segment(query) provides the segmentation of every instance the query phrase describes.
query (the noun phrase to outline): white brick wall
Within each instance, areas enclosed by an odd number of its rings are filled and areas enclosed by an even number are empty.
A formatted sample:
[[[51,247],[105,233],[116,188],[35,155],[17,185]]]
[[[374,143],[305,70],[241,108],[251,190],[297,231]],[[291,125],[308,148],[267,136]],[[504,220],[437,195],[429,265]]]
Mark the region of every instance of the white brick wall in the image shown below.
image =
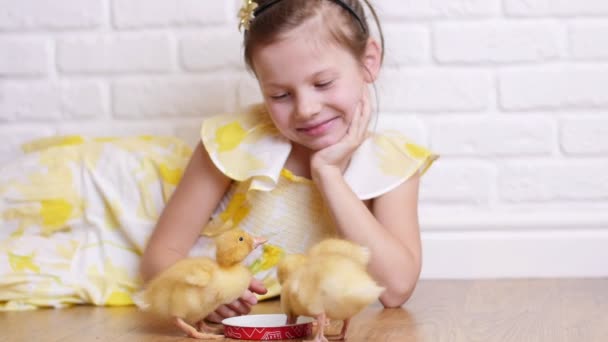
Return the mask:
[[[387,43],[385,68],[377,85],[381,107],[378,128],[399,127],[412,137],[443,155],[425,177],[422,188],[421,218],[425,248],[424,277],[608,276],[608,149],[608,0],[375,0],[383,23]],[[0,149],[0,164],[11,160],[24,140],[56,134],[175,134],[194,144],[201,117],[234,109],[259,100],[255,81],[246,73],[241,58],[241,43],[235,16],[240,0],[213,1],[209,0],[0,0],[0,133],[3,143]]]

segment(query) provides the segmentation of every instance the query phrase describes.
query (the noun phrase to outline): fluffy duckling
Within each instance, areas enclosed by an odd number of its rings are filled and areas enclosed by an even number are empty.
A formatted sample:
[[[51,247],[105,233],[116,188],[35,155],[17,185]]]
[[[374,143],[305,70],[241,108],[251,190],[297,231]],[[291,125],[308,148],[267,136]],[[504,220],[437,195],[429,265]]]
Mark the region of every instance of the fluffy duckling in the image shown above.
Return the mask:
[[[367,267],[370,257],[370,253],[368,248],[360,246],[348,240],[332,238],[333,239],[326,239],[314,245],[309,249],[308,254],[311,255],[338,254],[348,257],[362,266]]]
[[[329,337],[333,340],[342,340],[346,335],[350,319],[378,298],[384,289],[376,284],[366,270],[369,259],[369,252],[366,248],[345,240],[337,239],[327,239],[313,246],[306,255],[296,254],[286,256],[278,266],[278,278],[282,286],[281,297],[281,306],[288,318],[286,323],[294,323],[298,316],[302,315],[315,317],[317,321],[317,332],[312,342],[324,342],[328,340],[323,333],[326,319],[343,320],[343,326],[339,335]]]
[[[182,259],[152,279],[141,295],[144,310],[173,319],[174,323],[190,337],[201,339],[216,339],[223,338],[219,330],[211,328],[204,323],[204,318],[222,305],[230,303],[239,298],[249,286],[252,276],[249,270],[241,264],[250,252],[267,240],[262,238],[254,238],[240,229],[232,229],[221,234],[215,239],[216,247],[216,261],[206,257]],[[195,324],[197,328],[190,325]]]

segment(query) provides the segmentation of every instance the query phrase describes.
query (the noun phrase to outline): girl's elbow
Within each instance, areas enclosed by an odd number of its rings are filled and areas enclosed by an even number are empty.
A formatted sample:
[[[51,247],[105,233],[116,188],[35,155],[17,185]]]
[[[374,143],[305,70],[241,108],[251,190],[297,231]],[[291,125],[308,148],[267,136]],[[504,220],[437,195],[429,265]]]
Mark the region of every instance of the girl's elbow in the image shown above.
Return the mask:
[[[413,293],[417,284],[419,278],[420,272],[418,271],[413,275],[405,279],[395,279],[390,283],[385,286],[386,290],[381,294],[380,299],[385,308],[395,308],[400,307],[406,303],[409,300]]]
[[[391,290],[386,290],[380,297],[380,301],[385,308],[397,308],[403,306],[411,296],[413,292],[413,287],[408,287],[406,288],[405,287]]]

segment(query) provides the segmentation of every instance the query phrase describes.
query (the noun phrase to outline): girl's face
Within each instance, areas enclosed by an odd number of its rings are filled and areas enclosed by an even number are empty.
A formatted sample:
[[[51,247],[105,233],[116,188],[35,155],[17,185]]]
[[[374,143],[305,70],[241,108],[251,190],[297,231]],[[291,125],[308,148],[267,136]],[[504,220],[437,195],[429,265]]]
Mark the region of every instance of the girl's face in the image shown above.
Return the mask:
[[[316,151],[334,144],[344,137],[362,96],[365,84],[372,81],[365,75],[363,66],[345,48],[318,38],[321,29],[305,24],[291,31],[280,40],[269,45],[257,49],[253,55],[253,66],[262,91],[267,108],[276,127],[283,135],[294,143],[312,151]]]

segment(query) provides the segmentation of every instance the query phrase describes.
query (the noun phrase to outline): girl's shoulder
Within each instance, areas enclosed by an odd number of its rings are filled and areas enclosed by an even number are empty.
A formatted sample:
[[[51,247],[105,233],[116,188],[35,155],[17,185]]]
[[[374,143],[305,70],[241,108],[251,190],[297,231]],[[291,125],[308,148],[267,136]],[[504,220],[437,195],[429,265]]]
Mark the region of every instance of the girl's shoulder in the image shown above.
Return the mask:
[[[371,134],[361,145],[353,155],[344,176],[347,182],[360,199],[369,199],[377,197],[392,190],[415,174],[423,175],[439,156],[428,149],[416,143],[398,131],[378,131]]]
[[[252,187],[261,190],[272,190],[277,184],[285,163],[291,150],[291,143],[279,133],[272,122],[263,105],[255,105],[238,114],[227,114],[215,116],[205,119],[201,128],[201,139],[214,164],[227,176],[237,181],[252,180]],[[390,191],[416,173],[423,174],[438,156],[424,147],[417,144],[398,131],[379,131],[371,134],[355,152],[345,173],[345,179],[360,199],[374,198]]]
[[[272,122],[263,105],[254,105],[237,114],[222,114],[207,118],[203,121],[200,132],[202,144],[217,168],[227,176],[236,181],[254,180],[252,186],[260,190],[271,190],[276,186],[282,169],[291,150],[291,143],[281,135]]]

